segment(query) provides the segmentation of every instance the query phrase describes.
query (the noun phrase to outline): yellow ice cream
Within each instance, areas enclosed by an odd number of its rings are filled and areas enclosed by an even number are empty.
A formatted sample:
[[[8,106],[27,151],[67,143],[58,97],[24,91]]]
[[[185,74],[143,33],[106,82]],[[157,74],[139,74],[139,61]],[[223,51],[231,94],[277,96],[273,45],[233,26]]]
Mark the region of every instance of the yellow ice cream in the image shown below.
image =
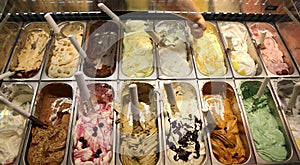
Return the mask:
[[[133,20],[135,21],[127,21],[126,24],[131,31],[124,34],[123,43],[122,64],[121,69],[122,67],[122,71],[127,77],[141,78],[149,76],[153,73],[154,68],[153,67],[153,57],[152,48],[153,50],[152,42],[149,35],[144,31],[145,21]]]
[[[221,76],[227,73],[227,67],[225,66],[225,62],[224,53],[222,48],[214,26],[208,22],[207,23],[207,30],[204,32],[203,37],[194,40],[194,45],[193,43],[197,67],[201,73],[207,76]]]

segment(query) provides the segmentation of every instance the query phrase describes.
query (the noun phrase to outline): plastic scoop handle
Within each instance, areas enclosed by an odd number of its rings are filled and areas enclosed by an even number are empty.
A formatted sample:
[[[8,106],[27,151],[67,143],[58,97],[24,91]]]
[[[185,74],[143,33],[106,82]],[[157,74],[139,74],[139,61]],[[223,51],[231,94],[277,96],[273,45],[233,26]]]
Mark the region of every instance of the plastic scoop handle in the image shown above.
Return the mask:
[[[129,87],[129,91],[131,104],[132,106],[131,105],[131,110],[133,114],[134,119],[137,120],[138,120],[139,116],[140,109],[139,108],[139,103],[138,99],[137,86],[136,84],[130,84]]]
[[[233,49],[234,48],[232,38],[234,36],[230,35],[226,35],[225,38],[226,38],[227,48],[229,49]]]
[[[48,14],[45,14],[44,18],[46,19],[49,24],[53,29],[56,34],[59,34],[60,33],[60,29],[50,14],[51,13],[46,13]]]
[[[90,94],[85,81],[83,74],[81,71],[79,71],[74,74],[74,75],[78,86],[80,91],[80,94],[83,99],[83,100],[88,101],[89,101],[90,97]]]
[[[159,43],[160,43],[161,39],[161,38],[157,33],[153,31],[154,30],[149,28],[151,27],[145,27],[144,31],[145,29],[145,33],[146,32],[149,34],[154,41],[154,42]]]
[[[121,21],[119,17],[115,14],[103,3],[98,3],[98,7],[103,11],[113,20],[120,23],[122,27],[123,26],[126,32],[127,30],[128,32],[128,29],[126,25]]]
[[[264,31],[260,31],[259,36],[258,44],[262,44],[264,42],[267,31],[268,30],[262,30]]]
[[[9,77],[15,74],[15,72],[7,71],[9,72],[6,72],[0,75],[0,80],[5,79],[3,78]]]
[[[87,57],[86,53],[81,47],[73,35],[69,35],[68,37],[71,42],[74,46],[82,59],[86,59]]]
[[[270,79],[271,78],[265,78],[260,87],[256,95],[259,99],[262,95],[264,91],[265,90],[268,83]]]
[[[300,90],[300,83],[298,83],[300,82],[296,83],[293,89],[292,95],[291,98],[288,103],[287,106],[288,109],[292,109],[294,106],[296,102],[296,100]]]
[[[165,82],[164,84],[164,88],[166,92],[167,96],[167,98],[168,100],[171,105],[175,105],[175,106],[177,105],[176,101],[176,97],[174,91],[172,87],[171,82]]]

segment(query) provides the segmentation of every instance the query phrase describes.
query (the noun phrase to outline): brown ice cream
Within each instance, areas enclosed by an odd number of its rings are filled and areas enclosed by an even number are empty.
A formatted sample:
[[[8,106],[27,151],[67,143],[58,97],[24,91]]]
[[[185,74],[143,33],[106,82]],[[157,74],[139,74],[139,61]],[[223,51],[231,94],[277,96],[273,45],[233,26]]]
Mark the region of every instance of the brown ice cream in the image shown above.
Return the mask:
[[[86,52],[88,57],[92,63],[89,63],[87,59],[83,65],[84,73],[90,77],[100,78],[107,77],[111,75],[115,72],[116,66],[117,49],[118,31],[119,30],[118,25],[112,22],[104,21],[98,21],[93,23],[88,27],[87,38],[87,47]]]
[[[49,84],[42,89],[38,96],[36,108],[35,112],[35,116],[48,125],[47,129],[40,128],[35,126],[32,127],[31,132],[31,138],[29,141],[30,147],[27,153],[27,158],[28,164],[32,165],[39,164],[46,164],[57,165],[61,164],[64,158],[68,133],[68,128],[70,116],[71,107],[72,103],[72,87],[66,84],[58,83]]]
[[[299,39],[300,33],[300,27],[295,24],[295,23],[290,22],[287,22],[283,23],[279,23],[278,26],[280,32],[282,37],[284,40],[291,53],[298,65],[299,67],[300,65],[300,47],[299,42],[300,44],[300,37]]]
[[[30,78],[35,76],[39,71],[41,67],[44,57],[44,53],[49,40],[47,40],[51,37],[49,36],[50,30],[49,26],[45,23],[35,22],[36,23],[32,23],[25,27],[25,29],[22,33],[21,37],[20,37],[15,51],[13,55],[12,61],[10,65],[10,71],[15,72],[14,78]]]
[[[234,93],[233,88],[226,83],[219,82],[215,83],[206,83],[202,88],[204,103],[204,107],[211,111],[216,122],[216,127],[210,135],[210,139],[212,144],[213,154],[217,160],[224,164],[240,164],[245,162],[249,157],[249,148],[248,144],[244,141],[246,138],[244,132],[243,124],[241,120],[241,116],[238,116],[240,113]]]

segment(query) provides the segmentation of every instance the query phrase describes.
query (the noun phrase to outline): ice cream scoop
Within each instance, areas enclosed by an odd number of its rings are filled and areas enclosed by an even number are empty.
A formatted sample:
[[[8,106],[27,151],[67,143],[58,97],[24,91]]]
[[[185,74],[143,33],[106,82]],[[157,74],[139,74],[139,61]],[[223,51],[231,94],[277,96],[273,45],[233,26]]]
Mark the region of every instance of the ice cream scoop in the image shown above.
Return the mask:
[[[42,128],[47,128],[48,126],[48,125],[44,123],[40,120],[34,116],[32,115],[28,112],[24,110],[18,106],[17,106],[12,103],[6,98],[1,95],[0,97],[0,101],[1,101],[5,104],[13,108],[13,110],[20,114],[21,115],[27,118],[28,118],[33,121],[33,123]]]
[[[154,42],[158,44],[158,45],[162,47],[166,47],[167,45],[165,44],[165,40],[162,38],[148,26],[146,26],[144,30],[150,35]]]
[[[137,85],[135,84],[130,84],[129,86],[129,90],[131,105],[131,110],[133,115],[133,119],[137,121],[139,121],[139,117],[140,119],[139,114],[140,111],[139,106],[138,96],[137,89]]]
[[[81,71],[79,71],[74,74],[75,78],[80,90],[80,94],[82,98],[84,106],[85,106],[85,111],[87,111],[83,114],[94,113],[96,112],[94,108],[90,99],[90,94],[84,79],[83,74]]]
[[[259,99],[262,95],[264,93],[264,89],[265,90],[270,79],[271,78],[265,78],[260,87],[256,95],[256,98],[253,103],[252,107],[253,107],[255,110],[258,103]]]
[[[130,31],[130,29],[121,21],[119,17],[115,14],[103,3],[99,3],[98,6],[101,10],[105,12],[111,19],[119,23],[120,23],[120,25],[124,28],[126,32]]]
[[[45,14],[44,18],[46,19],[49,24],[53,29],[56,34],[58,34],[62,31],[61,30],[58,26],[56,22],[54,20],[50,14],[51,13],[46,13],[48,14]]]
[[[172,87],[171,82],[167,82],[165,83],[164,84],[164,88],[166,92],[168,101],[170,104],[172,112],[172,118],[175,118],[175,120],[178,118],[180,118],[179,114],[180,116],[180,113],[178,107],[177,108],[176,97],[174,91]]]
[[[232,35],[227,35],[225,36],[227,44],[227,49],[232,50],[234,49],[232,38]]]
[[[82,59],[85,60],[90,63],[94,63],[93,62],[90,58],[89,59],[86,53],[79,44],[73,35],[68,35],[68,39],[69,38],[71,42],[74,46]]]

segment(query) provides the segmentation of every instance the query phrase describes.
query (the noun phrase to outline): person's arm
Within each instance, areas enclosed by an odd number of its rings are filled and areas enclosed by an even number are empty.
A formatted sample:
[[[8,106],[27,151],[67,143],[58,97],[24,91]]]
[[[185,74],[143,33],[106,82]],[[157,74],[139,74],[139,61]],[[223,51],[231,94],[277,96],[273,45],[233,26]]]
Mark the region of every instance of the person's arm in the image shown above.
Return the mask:
[[[172,11],[179,11],[178,15],[179,15],[190,20],[191,21],[198,24],[200,28],[202,28],[204,31],[206,28],[205,20],[204,18],[201,14],[199,9],[192,0],[153,0],[154,2],[155,3],[165,10]]]

